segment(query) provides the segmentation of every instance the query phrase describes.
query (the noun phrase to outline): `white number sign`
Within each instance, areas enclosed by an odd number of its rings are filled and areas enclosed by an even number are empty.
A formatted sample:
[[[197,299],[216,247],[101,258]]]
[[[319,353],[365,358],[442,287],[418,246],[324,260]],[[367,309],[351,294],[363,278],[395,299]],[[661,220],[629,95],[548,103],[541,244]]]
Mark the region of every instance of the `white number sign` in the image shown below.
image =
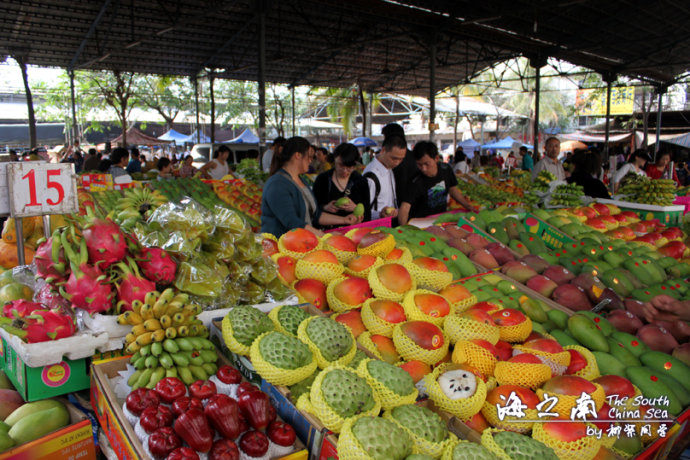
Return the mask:
[[[9,185],[9,192],[10,212],[13,217],[24,217],[49,214],[64,214],[78,212],[78,201],[76,187],[76,179],[73,164],[55,164],[35,162],[14,162],[7,165],[7,181]]]

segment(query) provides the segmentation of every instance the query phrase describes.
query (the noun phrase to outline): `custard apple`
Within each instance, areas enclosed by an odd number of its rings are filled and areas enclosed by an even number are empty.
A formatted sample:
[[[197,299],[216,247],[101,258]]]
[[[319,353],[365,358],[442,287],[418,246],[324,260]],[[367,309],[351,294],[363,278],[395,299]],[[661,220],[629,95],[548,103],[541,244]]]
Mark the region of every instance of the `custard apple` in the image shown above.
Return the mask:
[[[448,436],[448,431],[446,425],[438,414],[424,407],[411,404],[397,407],[391,410],[391,416],[401,425],[410,430],[413,434],[430,442],[436,443],[443,442]]]
[[[348,365],[348,367],[355,369],[356,369],[361,361],[368,358],[366,354],[359,349],[357,349],[354,356],[352,360]]]
[[[295,403],[299,398],[302,394],[309,393],[311,389],[312,384],[318,374],[318,370],[312,374],[312,375],[301,381],[289,387],[291,400]]]
[[[471,397],[475,393],[477,386],[476,375],[466,370],[460,369],[445,372],[438,377],[438,383],[445,395],[452,400],[462,399]]]
[[[514,460],[529,460],[537,458],[541,460],[559,460],[553,449],[530,437],[508,431],[503,431],[494,434],[493,438],[497,445],[502,448],[509,457]]]
[[[359,419],[354,422],[351,429],[354,436],[362,447],[373,460],[404,460],[412,450],[412,442],[407,433],[402,429],[391,422],[380,417],[376,417],[367,416]]]
[[[354,340],[350,329],[346,326],[332,319],[324,317],[317,317],[310,320],[306,328],[306,333],[309,338],[319,350],[326,361],[333,362],[346,355],[351,350],[354,345]]]
[[[383,361],[373,360],[369,360],[366,365],[368,372],[373,378],[381,383],[390,390],[400,396],[406,396],[411,394],[415,389],[414,382],[410,374],[401,368]]]
[[[250,306],[236,306],[227,314],[233,331],[233,336],[239,343],[249,347],[256,338],[263,333],[274,330],[274,325],[268,316],[259,310]]]
[[[451,460],[494,460],[496,456],[482,445],[469,442],[461,442],[454,447],[451,454]]]
[[[297,306],[291,305],[283,305],[279,310],[277,316],[278,321],[283,328],[288,332],[296,336],[299,325],[303,320],[309,317],[309,314]]]
[[[284,369],[296,369],[308,365],[313,359],[311,351],[307,345],[295,337],[290,336],[281,332],[273,331],[261,338],[259,344],[259,349],[261,356],[266,361],[274,366]]]
[[[321,389],[324,398],[329,407],[330,407],[343,418],[348,418],[371,409],[375,406],[375,402],[372,389],[367,381],[354,372],[343,369],[334,369],[322,371],[327,373],[322,380]]]

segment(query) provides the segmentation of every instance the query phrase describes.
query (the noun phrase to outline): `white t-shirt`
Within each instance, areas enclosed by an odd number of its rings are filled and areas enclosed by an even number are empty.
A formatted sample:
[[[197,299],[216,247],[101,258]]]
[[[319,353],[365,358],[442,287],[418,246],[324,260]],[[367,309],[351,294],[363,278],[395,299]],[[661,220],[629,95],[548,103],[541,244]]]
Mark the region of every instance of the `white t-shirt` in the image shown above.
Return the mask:
[[[376,157],[365,168],[363,174],[371,172],[377,176],[381,188],[376,202],[372,207],[371,211],[372,219],[376,219],[380,218],[380,212],[386,207],[391,207],[396,208],[395,183],[395,178],[392,170],[385,167]],[[376,193],[376,186],[372,179],[367,179],[369,187],[369,194],[372,201]]]
[[[627,163],[617,170],[613,177],[612,182],[615,184],[619,183],[628,173],[633,172],[637,174],[637,175],[646,176],[646,172],[642,169],[637,171],[633,163]]]
[[[213,169],[209,168],[207,171],[212,180],[220,180],[229,173],[229,167],[226,161],[221,163],[217,158],[210,161],[216,165]]]
[[[273,155],[273,151],[272,149],[268,149],[264,154],[262,160],[262,168],[265,173],[269,173],[272,161]]]
[[[459,172],[463,174],[467,174],[470,170],[469,166],[465,160],[464,160],[455,164],[453,168],[453,172],[457,174]]]

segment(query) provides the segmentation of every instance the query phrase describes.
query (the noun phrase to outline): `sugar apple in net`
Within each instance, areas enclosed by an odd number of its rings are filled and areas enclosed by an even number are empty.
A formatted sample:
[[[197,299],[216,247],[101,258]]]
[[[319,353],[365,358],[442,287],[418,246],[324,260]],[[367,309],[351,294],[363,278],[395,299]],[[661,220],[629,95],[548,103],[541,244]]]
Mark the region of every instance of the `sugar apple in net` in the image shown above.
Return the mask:
[[[306,328],[306,333],[310,339],[320,351],[325,360],[332,362],[346,355],[354,347],[354,342],[352,334],[348,327],[332,319],[324,317],[318,317],[311,320]]]
[[[501,448],[514,460],[531,460],[537,458],[541,460],[559,460],[553,449],[530,437],[508,431],[503,431],[494,434],[493,438],[496,444]]]
[[[451,460],[495,460],[496,455],[481,445],[469,442],[461,442],[454,447],[451,454]]]
[[[362,351],[359,349],[357,349],[354,356],[352,360],[347,366],[356,370],[358,366],[361,361],[368,358],[366,354]]]
[[[297,306],[291,305],[283,305],[279,310],[277,315],[278,321],[286,331],[293,335],[297,335],[297,331],[300,323],[310,315]]]
[[[273,331],[260,339],[259,346],[260,356],[269,363],[282,369],[296,369],[308,365],[312,360],[312,353],[308,346],[295,337],[290,336],[281,332]]]
[[[371,376],[397,395],[403,396],[407,396],[414,392],[415,388],[414,382],[410,374],[401,368],[388,363],[384,361],[372,360],[367,362],[366,366],[368,371]]]
[[[417,436],[430,442],[435,443],[443,442],[448,436],[448,431],[446,425],[439,415],[427,408],[411,404],[397,407],[392,410],[391,414],[398,423],[408,429]]]
[[[227,314],[233,331],[233,337],[241,344],[247,346],[251,346],[252,342],[260,335],[265,332],[273,331],[274,327],[273,323],[268,316],[259,310],[250,306],[236,306]]]
[[[365,416],[355,421],[352,426],[352,433],[362,447],[373,460],[404,460],[408,454],[412,452],[412,442],[407,433],[393,423],[380,417]]]
[[[375,406],[375,402],[372,389],[366,380],[355,373],[344,369],[334,369],[327,372],[323,379],[321,386],[321,390],[324,398],[329,407],[331,408],[343,418],[348,418],[367,411],[371,409]]]

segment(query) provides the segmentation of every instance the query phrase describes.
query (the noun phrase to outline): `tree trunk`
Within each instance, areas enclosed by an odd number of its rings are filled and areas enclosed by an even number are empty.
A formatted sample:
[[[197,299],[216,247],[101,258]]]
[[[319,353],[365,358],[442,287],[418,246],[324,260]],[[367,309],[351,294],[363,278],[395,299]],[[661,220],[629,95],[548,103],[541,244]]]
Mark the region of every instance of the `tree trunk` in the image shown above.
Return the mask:
[[[122,128],[122,137],[121,146],[125,148],[127,148],[127,116],[126,109],[123,107],[121,111],[120,118],[120,120]]]
[[[362,136],[365,137],[367,136],[366,128],[367,124],[366,106],[363,92],[362,87],[358,84],[358,92],[360,112],[362,117]]]
[[[19,63],[22,74],[26,97],[27,105],[29,129],[29,138],[30,148],[33,149],[37,147],[36,126],[36,122],[31,91],[28,79],[27,69],[27,65],[24,57],[15,57],[16,61]]]
[[[642,89],[642,102],[641,107],[643,122],[643,135],[642,144],[643,148],[647,148],[648,136],[648,127],[649,111],[651,104],[650,100],[650,106],[647,105],[646,100],[646,89],[644,86]]]
[[[458,144],[457,139],[457,132],[459,113],[459,101],[460,99],[459,92],[456,92],[455,96],[456,102],[456,107],[454,121],[454,128],[453,149],[453,156],[454,154]]]

